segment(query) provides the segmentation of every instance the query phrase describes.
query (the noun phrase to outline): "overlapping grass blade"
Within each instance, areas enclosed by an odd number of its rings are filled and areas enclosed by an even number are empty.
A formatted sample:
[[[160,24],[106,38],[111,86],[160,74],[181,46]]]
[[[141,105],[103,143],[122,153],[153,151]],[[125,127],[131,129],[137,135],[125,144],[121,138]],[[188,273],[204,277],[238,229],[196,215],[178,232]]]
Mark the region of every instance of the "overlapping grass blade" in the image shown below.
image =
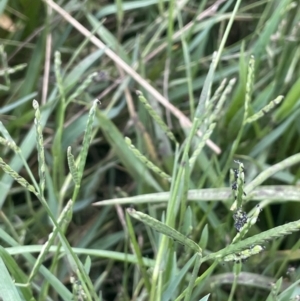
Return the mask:
[[[149,277],[145,268],[145,265],[142,257],[142,253],[137,241],[136,240],[133,226],[127,212],[126,215],[126,221],[128,229],[128,234],[130,238],[133,248],[134,252],[135,252],[139,267],[143,276],[143,277],[147,291],[150,292],[151,288],[151,285]]]

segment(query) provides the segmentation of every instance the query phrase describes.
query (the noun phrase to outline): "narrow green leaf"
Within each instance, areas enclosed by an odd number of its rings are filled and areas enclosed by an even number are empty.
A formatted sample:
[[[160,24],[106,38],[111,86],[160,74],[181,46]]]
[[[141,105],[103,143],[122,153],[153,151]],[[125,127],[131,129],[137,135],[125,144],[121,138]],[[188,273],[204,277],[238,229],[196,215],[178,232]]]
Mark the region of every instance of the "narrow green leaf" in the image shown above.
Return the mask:
[[[192,292],[194,287],[195,281],[199,272],[199,269],[201,265],[201,256],[198,252],[196,255],[195,262],[195,264],[193,270],[187,289],[187,290],[184,301],[190,301],[192,298]]]
[[[176,272],[177,268],[172,275],[173,276],[170,281],[170,282],[164,292],[162,298],[162,300],[166,301],[171,300],[174,298],[176,290],[177,290],[180,283],[184,278],[191,267],[194,263],[197,257],[199,257],[199,255],[197,252],[194,256],[189,259],[181,269],[179,273]],[[175,257],[174,262],[176,259]]]
[[[208,229],[208,225],[206,224],[203,229],[202,231],[200,240],[199,245],[200,245],[202,249],[206,249],[208,241],[209,235]]]
[[[0,277],[0,297],[1,297],[3,301],[22,301],[22,299],[19,294],[13,281],[1,257],[0,258],[0,272],[1,270]]]
[[[129,236],[131,240],[133,249],[135,253],[142,276],[144,280],[147,291],[150,292],[151,286],[151,285],[148,274],[147,275],[147,270],[145,269],[145,265],[143,260],[142,253],[140,249],[140,247],[136,239],[133,226],[127,212],[126,213],[126,220],[128,231]]]
[[[35,301],[31,287],[26,285],[20,285],[27,283],[27,279],[28,277],[24,272],[21,267],[19,262],[14,259],[4,248],[0,246],[0,257],[4,262],[11,276],[11,279],[13,279],[15,286],[19,286],[19,290],[20,294],[22,294],[25,300]]]
[[[90,256],[87,256],[87,257],[84,264],[84,268],[87,274],[88,275],[89,275],[91,267],[91,260]]]

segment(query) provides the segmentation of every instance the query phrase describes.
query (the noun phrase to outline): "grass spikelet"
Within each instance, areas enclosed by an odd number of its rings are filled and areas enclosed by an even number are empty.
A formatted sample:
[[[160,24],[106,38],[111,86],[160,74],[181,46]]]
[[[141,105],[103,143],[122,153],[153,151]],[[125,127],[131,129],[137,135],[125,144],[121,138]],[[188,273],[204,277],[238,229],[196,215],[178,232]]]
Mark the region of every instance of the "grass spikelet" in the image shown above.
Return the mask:
[[[7,55],[5,51],[4,50],[4,46],[2,45],[0,45],[0,53],[3,69],[3,73],[6,86],[2,85],[0,85],[0,88],[3,90],[8,91],[10,87],[11,82],[10,81],[9,73],[8,72]]]
[[[6,73],[10,75],[11,74],[13,74],[26,68],[27,66],[27,64],[25,63],[21,64],[19,64],[12,67],[7,67],[9,68],[0,70],[0,76],[2,76]]]
[[[249,104],[251,101],[252,92],[253,88],[254,80],[254,71],[255,63],[254,56],[251,56],[248,65],[248,70],[246,86],[246,94],[244,104],[244,112],[243,119],[242,123],[235,140],[233,142],[230,151],[229,155],[227,157],[227,161],[223,169],[222,178],[224,178],[226,173],[228,172],[231,161],[237,149],[241,139],[242,139],[242,136],[245,124],[248,114],[248,110]],[[236,201],[232,206],[232,210],[236,209]]]
[[[17,153],[21,152],[20,151],[19,147],[16,145],[15,141],[14,141],[9,133],[1,121],[0,122],[0,131],[2,134],[4,138],[0,137],[0,143],[3,145],[7,146]]]
[[[228,82],[228,83],[220,98],[219,97],[219,91],[217,90],[213,98],[214,98],[216,94],[216,99],[219,99],[213,112],[212,117],[214,117],[213,121],[217,120],[219,118],[220,114],[225,102],[227,99],[233,88],[235,83],[236,83],[236,79],[234,78]],[[223,83],[223,81],[220,87],[221,88]],[[225,84],[227,82],[224,82],[224,86]]]
[[[53,230],[49,235],[49,237],[47,241],[43,246],[39,255],[36,261],[28,279],[28,283],[30,283],[37,273],[44,259],[55,239],[58,233],[58,228],[59,226],[62,230],[63,233],[70,222],[72,218],[72,207],[73,203],[70,199],[61,213],[57,221],[57,226],[54,226]]]
[[[213,123],[209,125],[209,127],[206,132],[202,134],[204,135],[200,138],[200,141],[197,147],[193,153],[190,159],[189,160],[189,165],[191,170],[194,165],[196,160],[201,152],[206,143],[206,142],[210,137],[213,132],[214,129],[216,125],[216,123]]]
[[[137,94],[140,101],[145,107],[148,112],[156,122],[166,134],[169,138],[177,144],[176,138],[175,137],[168,127],[165,123],[157,113],[150,105],[147,101],[145,97],[143,95],[141,91],[136,91],[136,95]]]
[[[273,100],[258,112],[255,114],[251,116],[246,119],[245,123],[251,123],[259,119],[264,116],[268,113],[278,105],[280,104],[284,97],[283,96],[279,96]]]
[[[60,67],[61,69],[61,56],[60,52],[56,51],[55,54],[55,59],[54,63],[55,67],[55,72],[57,84],[61,96],[61,100],[64,105],[65,101],[65,94],[63,82]]]
[[[127,208],[127,211],[129,215],[147,225],[154,230],[167,236],[175,240],[184,245],[197,252],[201,255],[202,254],[202,250],[198,244],[192,240],[188,238],[179,232],[163,223],[153,218],[148,215],[138,211],[132,208]]]
[[[250,58],[248,68],[248,73],[246,87],[245,105],[244,108],[244,125],[248,114],[249,109],[249,105],[251,102],[252,94],[254,82],[254,76],[255,60],[253,55],[251,55]]]
[[[85,164],[88,150],[91,141],[93,124],[96,110],[99,100],[95,99],[90,109],[89,113],[83,141],[83,145],[80,154],[80,160],[78,170],[79,179],[83,178],[82,177]]]
[[[71,152],[71,147],[69,146],[67,150],[67,157],[69,169],[73,180],[76,185],[79,185],[80,183],[78,172],[78,169],[77,169],[73,154]]]
[[[70,282],[72,285],[72,292],[73,296],[72,300],[77,301],[83,300],[87,300],[87,296],[86,293],[85,293],[80,280],[77,279],[73,276],[70,277]]]
[[[136,157],[142,162],[150,169],[157,174],[163,178],[167,179],[169,181],[171,180],[171,176],[162,171],[160,168],[155,165],[143,155],[140,152],[132,143],[130,138],[126,137],[125,136],[125,141]]]
[[[215,92],[212,98],[205,102],[205,114],[196,115],[193,122],[197,127],[201,127],[203,130],[203,135],[210,135],[204,140],[208,140],[208,139],[212,133],[215,126],[213,125],[214,121],[218,118],[221,109],[226,99],[226,97],[229,92],[225,88],[227,81],[228,80],[224,79],[219,86]],[[190,167],[194,164],[196,158],[200,153],[203,147],[200,143],[192,156],[190,160]],[[196,157],[193,156],[199,153]]]
[[[244,184],[245,180],[244,175],[244,164],[239,161],[235,161],[239,166],[237,170],[234,170],[234,176],[235,180],[233,184],[232,185],[232,191],[233,189],[235,199],[237,204],[237,208],[241,208],[243,205],[243,198],[245,194],[244,191]]]
[[[234,244],[232,244],[217,252],[208,255],[202,258],[202,262],[213,259],[223,258],[224,257],[231,254],[237,253],[242,250],[249,248],[254,245],[267,243],[271,240],[285,236],[300,230],[300,220],[296,220],[298,221],[291,222],[271,229],[260,233],[251,237],[245,239]]]
[[[8,147],[14,151],[17,155],[19,155],[24,165],[24,166],[28,173],[34,186],[36,191],[40,190],[39,189],[39,187],[28,165],[28,164],[23,155],[20,148],[18,147],[13,139],[1,121],[0,122],[0,131],[2,134],[4,138],[0,137],[0,144],[4,145]]]
[[[69,96],[66,102],[66,105],[70,103],[70,102],[76,98],[90,85],[93,80],[98,74],[99,73],[95,72],[91,74],[90,74],[76,90],[71,96]]]
[[[221,97],[221,95],[225,88],[227,81],[226,77],[225,79],[223,79],[219,86],[218,86],[211,99],[206,103],[206,107],[209,107],[212,103],[212,106],[216,106],[216,105],[218,101]]]
[[[72,159],[71,149],[68,149],[68,163],[70,159],[71,164],[71,166],[69,162],[70,173],[71,172],[74,182],[76,178],[76,182],[77,181],[74,192],[72,198],[75,203],[80,187],[80,184],[82,177],[88,151],[89,146],[91,141],[93,124],[96,110],[99,100],[95,99],[90,109],[84,136],[82,148],[79,155],[80,160],[79,158],[78,168],[77,168],[74,160],[74,156]],[[75,171],[74,167],[75,167],[77,171]],[[72,173],[73,171],[74,173],[73,175]],[[72,165],[74,163],[73,167]]]
[[[8,140],[1,137],[0,138],[0,144],[1,144],[8,147],[14,151],[14,152],[18,153],[20,150],[18,146],[16,145],[14,141]]]
[[[242,239],[249,230],[257,221],[259,215],[261,211],[261,209],[259,205],[257,205],[254,212],[251,217],[248,218],[246,223],[244,224],[240,230],[240,231],[234,238],[232,242],[233,243],[235,243]]]
[[[44,151],[43,138],[42,127],[40,121],[40,114],[39,105],[37,101],[33,99],[33,107],[35,110],[35,120],[34,120],[36,131],[37,148],[38,154],[39,171],[40,183],[39,188],[40,186],[40,193],[43,197],[45,185],[45,158]]]
[[[22,177],[16,172],[7,164],[5,163],[1,157],[0,158],[0,166],[6,174],[10,175],[13,179],[17,181],[18,183],[29,191],[35,193],[33,194],[38,195],[38,193],[32,185],[30,184]]]
[[[225,256],[222,260],[226,262],[230,261],[239,262],[245,261],[247,259],[251,256],[261,253],[264,249],[263,247],[259,245],[256,245],[248,249],[246,249],[236,254],[232,254]]]

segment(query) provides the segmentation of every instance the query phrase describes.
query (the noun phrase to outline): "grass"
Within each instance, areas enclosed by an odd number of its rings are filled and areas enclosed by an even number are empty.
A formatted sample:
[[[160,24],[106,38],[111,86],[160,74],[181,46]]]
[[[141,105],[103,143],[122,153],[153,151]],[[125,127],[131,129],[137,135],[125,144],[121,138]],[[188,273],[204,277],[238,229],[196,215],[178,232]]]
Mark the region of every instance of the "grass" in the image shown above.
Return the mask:
[[[299,133],[299,7],[290,0],[258,1],[164,1],[160,0],[100,2],[94,1],[3,1],[0,5],[1,108],[0,197],[0,300],[129,300],[165,301],[170,300],[298,300],[300,286],[299,251],[300,210],[299,169],[300,156]]]

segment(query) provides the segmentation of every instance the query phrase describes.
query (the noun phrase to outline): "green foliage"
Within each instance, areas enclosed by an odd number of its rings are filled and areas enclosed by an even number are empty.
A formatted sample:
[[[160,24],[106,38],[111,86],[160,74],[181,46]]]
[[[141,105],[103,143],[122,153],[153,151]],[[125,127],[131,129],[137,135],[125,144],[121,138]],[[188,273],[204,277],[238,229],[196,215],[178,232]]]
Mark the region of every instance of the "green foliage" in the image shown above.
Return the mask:
[[[257,1],[226,0],[208,1],[143,0],[129,1],[87,1],[41,1],[18,0],[0,2],[0,75],[1,79],[0,140],[0,300],[94,300],[147,300],[151,301],[236,300],[296,300],[300,290],[299,249],[300,172],[299,109],[299,43],[300,6],[289,0]]]

